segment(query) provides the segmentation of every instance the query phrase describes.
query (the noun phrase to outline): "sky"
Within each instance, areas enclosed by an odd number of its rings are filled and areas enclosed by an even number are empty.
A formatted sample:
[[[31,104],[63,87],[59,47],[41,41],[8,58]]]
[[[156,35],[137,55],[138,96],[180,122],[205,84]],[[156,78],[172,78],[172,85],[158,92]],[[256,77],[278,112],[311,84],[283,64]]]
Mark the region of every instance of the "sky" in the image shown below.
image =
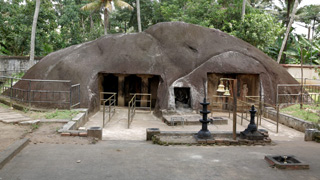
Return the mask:
[[[294,32],[298,34],[303,34],[307,35],[308,33],[308,29],[304,27],[301,27],[306,25],[303,23],[298,22],[294,22],[293,27],[296,28]],[[308,5],[312,5],[310,4],[316,5],[320,5],[320,0],[301,0],[303,1],[299,4],[298,8]],[[276,4],[279,3],[278,0],[273,0]]]

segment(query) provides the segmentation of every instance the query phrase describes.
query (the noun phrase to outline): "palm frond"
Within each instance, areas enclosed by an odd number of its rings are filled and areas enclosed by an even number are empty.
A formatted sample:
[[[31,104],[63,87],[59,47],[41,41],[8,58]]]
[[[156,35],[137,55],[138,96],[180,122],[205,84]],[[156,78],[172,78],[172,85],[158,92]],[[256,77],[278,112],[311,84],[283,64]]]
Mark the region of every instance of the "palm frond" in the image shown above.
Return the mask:
[[[84,5],[86,6],[81,7],[81,10],[95,10],[101,7],[101,2],[99,1],[94,1],[94,2]]]
[[[112,1],[107,1],[105,5],[105,7],[110,13],[113,9],[111,2]]]
[[[133,7],[129,4],[123,1],[119,0],[114,0],[114,5],[119,8],[124,9],[124,8],[128,9],[132,11],[133,9]]]

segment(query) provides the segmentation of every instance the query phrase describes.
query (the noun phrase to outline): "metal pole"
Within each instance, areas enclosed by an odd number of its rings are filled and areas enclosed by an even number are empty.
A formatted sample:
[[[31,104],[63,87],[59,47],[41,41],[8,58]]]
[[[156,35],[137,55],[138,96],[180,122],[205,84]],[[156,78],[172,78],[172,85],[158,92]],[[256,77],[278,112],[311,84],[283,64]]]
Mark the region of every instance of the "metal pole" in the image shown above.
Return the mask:
[[[70,94],[69,92],[70,98],[69,96],[70,100],[70,111],[72,108],[72,86],[70,81]],[[60,99],[60,96],[59,97]]]
[[[27,96],[28,97],[29,109],[31,106],[31,81],[29,81],[29,85],[28,89],[29,87]]]
[[[105,104],[103,104],[103,129],[105,125]],[[101,100],[100,103],[101,105]]]
[[[242,110],[241,115],[241,126],[243,123],[243,102],[241,102],[242,104],[242,109],[241,112]]]
[[[109,99],[109,122],[111,118],[111,101]]]
[[[234,101],[233,116],[233,140],[236,140],[236,130],[237,116],[236,118],[237,114],[236,115],[237,111],[237,79],[232,80],[234,81]]]
[[[80,103],[81,99],[80,92],[80,83],[78,86],[78,91],[79,105],[79,109],[80,107]]]
[[[11,84],[10,97],[10,107],[12,107],[12,103],[13,89],[13,78],[11,78]]]
[[[278,103],[276,107],[277,111],[277,118],[276,116],[277,124],[277,128],[276,133],[278,133],[278,130],[279,126],[278,128],[279,124],[279,105]]]
[[[130,102],[129,100],[128,107],[128,129],[130,126],[129,124],[130,120]]]

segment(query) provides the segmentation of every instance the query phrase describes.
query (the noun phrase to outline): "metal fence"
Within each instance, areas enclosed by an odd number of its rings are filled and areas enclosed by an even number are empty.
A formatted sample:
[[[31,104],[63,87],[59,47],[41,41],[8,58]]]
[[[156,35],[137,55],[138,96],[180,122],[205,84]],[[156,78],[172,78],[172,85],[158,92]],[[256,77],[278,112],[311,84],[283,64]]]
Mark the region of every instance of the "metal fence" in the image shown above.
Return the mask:
[[[0,76],[0,92],[2,96],[10,98],[10,100],[15,100],[15,101],[28,104],[30,106],[34,105],[37,106],[47,106],[51,108],[68,108],[70,109],[80,105],[80,84],[76,84],[72,85],[70,80],[50,80],[28,79],[23,79],[11,77],[4,76]]]
[[[105,127],[106,121],[106,116],[108,113],[108,121],[109,123],[111,119],[115,112],[116,98],[117,93],[106,93],[108,94],[112,94],[111,95],[108,99],[104,100],[103,101],[103,127]],[[106,94],[105,92],[101,93],[104,94]]]
[[[24,73],[28,70],[20,69],[22,70],[0,70],[0,76],[12,76],[16,74]]]
[[[277,85],[277,89],[276,104],[282,105],[281,104],[291,105],[294,104],[320,104],[320,84],[303,84],[305,85],[297,84],[279,84]],[[290,93],[289,94],[290,90],[295,90],[295,93]]]
[[[135,93],[129,102],[128,105],[128,128],[130,128],[130,126],[133,120],[134,114],[135,116],[136,104],[136,96]]]

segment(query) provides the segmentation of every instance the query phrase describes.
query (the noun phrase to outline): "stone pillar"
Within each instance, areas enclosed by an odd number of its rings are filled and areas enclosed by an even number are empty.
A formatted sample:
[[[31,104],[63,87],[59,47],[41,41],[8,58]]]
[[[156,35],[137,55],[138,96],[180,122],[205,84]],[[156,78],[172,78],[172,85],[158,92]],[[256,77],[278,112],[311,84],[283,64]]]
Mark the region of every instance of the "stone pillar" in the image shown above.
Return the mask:
[[[141,87],[141,93],[148,93],[148,84],[149,86],[148,78],[150,78],[153,76],[151,75],[138,75],[138,78],[139,76],[142,80]],[[146,100],[150,99],[149,98],[148,96],[142,96],[141,98],[142,102],[141,103],[141,107],[147,107],[148,104]]]
[[[118,80],[118,97],[117,102],[118,100],[118,106],[125,106],[124,87],[125,79],[126,75],[120,74],[118,76],[117,74]]]

